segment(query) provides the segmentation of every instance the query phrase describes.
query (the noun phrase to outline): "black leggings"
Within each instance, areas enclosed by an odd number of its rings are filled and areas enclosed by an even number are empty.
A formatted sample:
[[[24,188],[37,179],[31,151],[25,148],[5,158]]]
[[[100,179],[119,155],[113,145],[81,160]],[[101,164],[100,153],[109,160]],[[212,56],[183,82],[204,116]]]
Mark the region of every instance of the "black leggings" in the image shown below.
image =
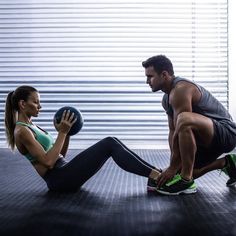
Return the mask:
[[[55,191],[76,191],[80,187],[100,169],[111,156],[117,165],[126,171],[142,176],[147,177],[150,175],[152,169],[156,168],[143,160],[136,154],[130,150],[118,139],[114,137],[107,137],[85,150],[80,153],[69,162],[63,165],[63,159],[59,159],[54,168],[50,170],[45,174],[44,179],[46,182],[49,189]]]

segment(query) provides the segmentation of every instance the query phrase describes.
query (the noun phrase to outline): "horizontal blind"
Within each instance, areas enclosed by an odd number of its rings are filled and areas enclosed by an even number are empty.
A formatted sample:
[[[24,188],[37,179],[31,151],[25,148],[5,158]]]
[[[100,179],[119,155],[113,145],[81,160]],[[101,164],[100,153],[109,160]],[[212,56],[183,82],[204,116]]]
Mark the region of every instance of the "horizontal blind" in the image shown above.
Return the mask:
[[[200,83],[213,93],[226,107],[228,106],[227,43],[227,0],[182,0],[178,1],[168,0],[151,1],[131,0],[121,0],[117,1],[107,0],[92,1],[88,0],[67,1],[41,0],[37,1],[1,0],[0,5],[0,117],[0,146],[5,148],[6,144],[4,132],[4,113],[5,99],[8,92],[23,84],[31,85],[37,88],[41,94],[42,111],[38,119],[33,120],[56,137],[56,133],[52,123],[52,118],[58,108],[67,105],[78,107],[83,114],[85,122],[82,131],[71,139],[71,147],[84,148],[107,136],[115,136],[119,138],[132,148],[160,148],[167,145],[168,128],[166,116],[161,105],[162,93],[152,93],[145,82],[144,70],[141,66],[141,62],[151,56],[158,54],[164,54],[172,60],[176,74],[193,80]]]

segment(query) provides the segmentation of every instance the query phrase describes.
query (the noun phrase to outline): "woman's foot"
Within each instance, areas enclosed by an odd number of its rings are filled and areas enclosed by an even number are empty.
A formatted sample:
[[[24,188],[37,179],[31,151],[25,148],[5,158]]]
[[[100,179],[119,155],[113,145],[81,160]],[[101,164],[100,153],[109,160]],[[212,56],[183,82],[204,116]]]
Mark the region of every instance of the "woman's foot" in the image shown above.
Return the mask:
[[[162,171],[161,169],[154,169],[156,170],[152,170],[151,174],[149,176],[147,184],[147,190],[148,192],[152,192],[156,191],[157,185],[157,181],[156,181],[158,176],[159,176]]]

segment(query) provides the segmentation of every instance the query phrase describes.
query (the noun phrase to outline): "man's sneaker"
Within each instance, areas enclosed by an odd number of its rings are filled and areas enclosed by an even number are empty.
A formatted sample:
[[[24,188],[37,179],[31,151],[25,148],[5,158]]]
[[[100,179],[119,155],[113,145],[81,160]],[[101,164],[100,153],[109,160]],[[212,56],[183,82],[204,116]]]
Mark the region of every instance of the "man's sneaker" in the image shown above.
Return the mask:
[[[193,179],[188,181],[185,180],[178,174],[174,176],[175,177],[166,183],[166,184],[159,188],[156,188],[156,191],[159,193],[167,195],[174,195],[185,194],[189,194],[196,193],[197,191],[196,185]]]
[[[148,178],[147,187],[147,191],[150,192],[155,192],[157,187],[157,183],[156,180],[152,179],[153,178]],[[160,169],[156,169],[157,171],[161,173],[163,171]]]
[[[226,182],[226,186],[230,187],[236,185],[236,179],[232,178],[231,178]]]
[[[222,170],[228,177],[229,175],[229,179],[226,183],[227,186],[232,186],[236,184],[236,154],[229,154],[225,156],[225,159],[226,163],[224,168],[222,168]]]

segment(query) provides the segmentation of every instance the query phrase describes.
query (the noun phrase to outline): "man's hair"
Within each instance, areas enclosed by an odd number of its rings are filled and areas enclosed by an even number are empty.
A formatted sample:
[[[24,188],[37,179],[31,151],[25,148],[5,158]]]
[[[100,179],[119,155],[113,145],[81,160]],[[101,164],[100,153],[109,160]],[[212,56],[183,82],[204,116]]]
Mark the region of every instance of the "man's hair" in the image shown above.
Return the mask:
[[[163,72],[163,71],[167,71],[171,76],[174,75],[173,65],[172,64],[171,60],[164,55],[158,55],[149,58],[145,61],[142,62],[142,66],[145,68],[147,68],[151,66],[153,66],[154,70],[159,74]]]

